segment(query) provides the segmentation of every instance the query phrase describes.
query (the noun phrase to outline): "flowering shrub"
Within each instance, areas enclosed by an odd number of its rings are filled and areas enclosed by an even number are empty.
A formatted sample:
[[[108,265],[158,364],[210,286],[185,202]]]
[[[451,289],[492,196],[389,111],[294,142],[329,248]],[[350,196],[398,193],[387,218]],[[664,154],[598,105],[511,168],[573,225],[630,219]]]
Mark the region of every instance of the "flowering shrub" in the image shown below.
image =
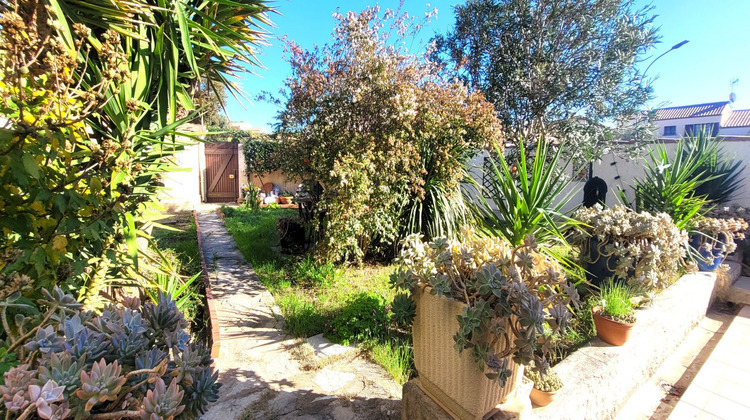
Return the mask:
[[[568,305],[578,305],[578,295],[574,287],[567,282],[557,262],[539,252],[534,238],[529,235],[521,246],[513,247],[505,240],[495,237],[480,237],[470,229],[464,229],[462,242],[440,238],[428,243],[423,243],[417,234],[407,237],[399,259],[400,267],[391,277],[392,286],[410,293],[418,288],[429,288],[430,293],[454,299],[465,304],[462,315],[458,315],[458,330],[454,336],[455,346],[459,353],[470,348],[474,359],[488,378],[497,380],[503,385],[511,373],[508,369],[506,357],[512,357],[517,363],[528,364],[533,360],[540,371],[546,371],[549,366],[545,353],[549,348],[552,336],[566,330],[571,317]],[[403,312],[402,305],[408,304],[403,297],[394,301],[394,311]],[[539,348],[541,355],[535,353]]]
[[[464,176],[463,165],[473,152],[499,140],[499,124],[493,107],[479,93],[471,92],[465,85],[442,74],[441,69],[421,55],[410,53],[404,45],[420,24],[389,9],[381,16],[378,6],[359,13],[335,14],[336,24],[332,43],[307,52],[294,42],[288,42],[286,48],[294,76],[286,80],[287,94],[285,109],[280,114],[280,127],[286,146],[285,170],[297,179],[314,179],[322,184],[324,192],[320,205],[326,215],[321,224],[323,238],[318,244],[318,255],[327,261],[360,260],[365,254],[394,244],[401,235],[412,227],[423,233],[445,231],[452,232],[456,220],[464,215],[453,206],[461,197],[457,187]]]
[[[16,315],[14,325],[3,324],[6,339],[0,344],[21,363],[4,373],[4,385],[0,387],[4,406],[8,413],[19,417],[49,419],[96,418],[194,418],[203,413],[209,403],[218,400],[218,373],[214,371],[209,351],[205,346],[191,342],[184,329],[186,322],[169,296],[161,295],[157,305],[150,302],[142,304],[137,298],[126,302],[126,306],[108,305],[101,314],[81,310],[82,305],[56,287],[51,293],[44,289],[39,308],[22,303],[17,293],[3,301],[1,317],[5,320],[9,308],[41,312],[33,316]]]
[[[683,264],[687,242],[687,233],[677,228],[668,214],[662,213],[635,212],[623,206],[616,206],[604,209],[599,203],[590,208],[581,208],[572,216],[584,224],[571,240],[586,249],[592,245],[590,239],[597,239],[596,244],[600,258],[604,258],[614,266],[614,277],[638,282],[649,288],[663,288],[675,281]]]

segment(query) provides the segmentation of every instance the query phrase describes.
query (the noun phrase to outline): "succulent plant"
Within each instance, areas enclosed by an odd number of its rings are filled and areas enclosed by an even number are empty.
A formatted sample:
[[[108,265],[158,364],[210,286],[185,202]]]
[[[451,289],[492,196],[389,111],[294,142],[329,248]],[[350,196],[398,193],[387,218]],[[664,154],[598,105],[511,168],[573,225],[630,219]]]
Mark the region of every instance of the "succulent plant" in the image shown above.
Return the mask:
[[[550,369],[548,369],[546,373],[542,374],[532,362],[524,371],[524,375],[533,382],[536,389],[547,392],[555,392],[563,387],[563,383],[559,376],[555,372]]]
[[[135,359],[135,370],[147,370],[159,368],[162,363],[166,360],[170,360],[168,354],[153,346],[149,351],[140,353]],[[129,384],[133,386],[147,380],[150,375],[143,373],[145,374],[133,375],[128,379]],[[147,387],[144,384],[141,389],[145,392]]]
[[[415,234],[406,238],[399,260],[399,269],[391,276],[391,286],[413,293],[417,287],[428,288],[431,294],[448,297],[465,304],[462,314],[457,316],[459,327],[453,338],[456,351],[470,350],[475,361],[488,378],[498,380],[502,386],[510,375],[506,357],[512,357],[518,363],[528,363],[535,359],[541,366],[547,366],[544,357],[535,354],[537,348],[547,349],[551,336],[565,330],[570,319],[568,305],[578,305],[578,296],[573,286],[567,283],[557,262],[539,252],[534,237],[527,237],[522,245],[513,248],[505,239],[478,236],[469,228],[465,228],[462,242],[440,238],[426,244]],[[399,299],[393,306],[406,314],[408,304]],[[545,326],[551,333],[545,334]]]
[[[599,258],[605,258],[609,267],[615,266],[614,278],[630,281],[634,281],[650,289],[667,287],[679,277],[679,271],[683,267],[688,240],[686,232],[677,228],[669,215],[665,213],[652,214],[647,212],[636,212],[622,206],[615,206],[605,209],[599,203],[592,207],[579,209],[573,217],[583,223],[583,227],[573,235],[570,241],[587,249],[593,245],[592,238],[596,239]]]
[[[189,386],[193,381],[193,376],[203,370],[203,367],[210,363],[210,353],[206,347],[200,344],[190,343],[180,352],[175,352],[173,363],[174,367],[172,373],[182,385]]]
[[[160,292],[158,299],[158,304],[155,305],[148,301],[142,308],[142,312],[145,318],[148,322],[152,331],[149,337],[152,343],[156,343],[161,344],[165,339],[177,330],[181,330],[185,328],[187,324],[184,318],[177,308],[175,303],[170,296]]]
[[[73,356],[77,358],[85,356],[87,364],[91,364],[104,357],[111,352],[112,344],[107,338],[105,334],[99,333],[91,329],[86,327],[75,333],[72,337],[66,336],[65,350]]]
[[[120,375],[121,368],[116,360],[109,364],[103,359],[98,362],[93,364],[90,373],[81,372],[81,388],[76,391],[76,396],[85,402],[85,411],[91,411],[94,405],[109,400],[115,400],[122,386],[125,382],[126,378]]]
[[[219,396],[219,389],[222,384],[217,382],[218,378],[218,373],[209,366],[203,369],[199,374],[194,376],[193,381],[190,385],[184,387],[185,393],[184,398],[182,403],[185,405],[187,413],[192,413],[196,415],[204,413],[209,404],[218,400]]]
[[[50,419],[54,413],[58,411],[57,407],[53,403],[63,400],[63,392],[65,387],[59,386],[52,380],[47,380],[43,387],[36,385],[30,385],[28,389],[31,401],[36,405],[37,414],[44,419]]]
[[[56,329],[51,325],[44,328],[37,329],[34,340],[28,342],[24,347],[28,350],[32,351],[37,350],[44,354],[56,353],[63,350],[64,346],[64,338],[58,335]]]
[[[81,373],[87,364],[83,355],[79,358],[74,358],[69,352],[64,352],[59,354],[53,353],[47,363],[39,366],[38,373],[39,381],[45,383],[49,381],[53,381],[60,386],[64,388],[66,396],[73,394],[75,390],[81,386]]]
[[[180,390],[177,384],[177,378],[173,379],[168,387],[161,378],[156,378],[154,390],[148,390],[143,401],[143,406],[139,412],[142,419],[151,420],[170,420],[184,411],[185,406],[180,404],[183,398],[184,391]]]
[[[79,302],[70,294],[65,293],[60,287],[56,286],[55,285],[51,293],[46,289],[42,289],[42,294],[45,298],[38,300],[40,304],[52,307],[54,306],[69,310],[77,310],[81,309],[83,305]]]
[[[0,386],[0,392],[2,392],[3,401],[7,410],[12,412],[24,410],[31,402],[27,392],[29,386],[35,381],[36,371],[30,371],[27,364],[23,364],[9,370],[4,375],[4,385]]]
[[[72,297],[59,290],[44,293],[43,306],[35,308],[19,301],[17,296],[9,296],[0,307],[0,312],[12,307],[29,309],[23,313],[37,313],[32,316],[18,314],[14,318],[16,328],[10,330],[3,322],[6,337],[18,337],[20,333],[30,335],[26,340],[3,343],[3,360],[24,363],[5,373],[5,384],[0,388],[6,410],[18,414],[35,403],[33,418],[56,419],[84,418],[105,413],[111,418],[131,418],[140,414],[149,418],[194,418],[205,412],[207,405],[218,399],[218,375],[213,369],[209,351],[204,345],[191,342],[190,337],[184,330],[185,322],[170,297],[162,296],[158,304],[135,305],[136,300],[130,300],[127,306],[107,305],[101,314],[81,310]],[[35,366],[38,370],[29,370],[29,366]]]
[[[715,248],[718,248],[723,256],[729,255],[735,251],[737,247],[736,240],[741,240],[745,239],[745,233],[748,228],[748,224],[743,218],[725,217],[703,217],[695,222],[694,226],[694,230],[700,233],[699,246],[704,249],[710,252]]]

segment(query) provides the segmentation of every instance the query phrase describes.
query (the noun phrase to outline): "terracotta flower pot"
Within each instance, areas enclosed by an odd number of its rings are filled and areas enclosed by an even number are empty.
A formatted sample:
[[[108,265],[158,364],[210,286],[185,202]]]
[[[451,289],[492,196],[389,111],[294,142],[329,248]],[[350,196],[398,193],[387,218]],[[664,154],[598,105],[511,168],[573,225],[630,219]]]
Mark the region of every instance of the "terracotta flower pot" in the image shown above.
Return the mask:
[[[546,406],[553,402],[557,396],[560,390],[552,392],[543,391],[538,389],[534,387],[531,391],[530,396],[531,401],[535,406],[542,407]]]
[[[620,346],[624,345],[629,338],[632,329],[635,324],[633,323],[625,323],[612,320],[598,314],[602,310],[602,306],[597,306],[592,309],[593,317],[598,336],[603,340],[611,345]]]
[[[436,402],[457,419],[481,419],[492,411],[509,396],[523,378],[523,366],[518,365],[509,359],[509,367],[513,372],[503,388],[496,381],[487,379],[473,360],[470,351],[463,351],[460,355],[454,348],[453,336],[459,328],[456,316],[462,313],[463,304],[451,299],[430,294],[428,290],[419,289],[414,295],[417,307],[413,326],[414,360],[421,388]]]

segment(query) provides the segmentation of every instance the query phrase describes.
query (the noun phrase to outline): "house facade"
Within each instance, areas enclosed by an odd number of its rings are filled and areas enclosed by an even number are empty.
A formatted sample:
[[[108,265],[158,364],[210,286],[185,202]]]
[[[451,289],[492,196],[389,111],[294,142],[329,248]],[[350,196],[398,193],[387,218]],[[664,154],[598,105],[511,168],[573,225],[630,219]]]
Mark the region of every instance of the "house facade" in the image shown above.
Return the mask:
[[[733,110],[729,101],[717,102],[655,109],[657,130],[656,137],[666,139],[675,139],[702,131],[715,136],[750,136],[750,110]]]

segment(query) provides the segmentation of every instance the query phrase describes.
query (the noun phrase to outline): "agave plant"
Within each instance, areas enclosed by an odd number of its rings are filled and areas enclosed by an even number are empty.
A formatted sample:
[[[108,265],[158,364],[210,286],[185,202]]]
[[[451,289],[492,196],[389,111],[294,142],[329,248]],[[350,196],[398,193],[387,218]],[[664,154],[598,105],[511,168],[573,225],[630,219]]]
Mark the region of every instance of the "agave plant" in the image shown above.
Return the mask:
[[[741,175],[745,168],[742,160],[735,160],[728,157],[722,146],[721,138],[711,136],[702,131],[696,135],[686,138],[687,146],[682,152],[689,155],[694,154],[705,157],[704,163],[697,168],[700,184],[696,186],[696,195],[705,197],[710,204],[719,205],[729,202],[743,185]]]

